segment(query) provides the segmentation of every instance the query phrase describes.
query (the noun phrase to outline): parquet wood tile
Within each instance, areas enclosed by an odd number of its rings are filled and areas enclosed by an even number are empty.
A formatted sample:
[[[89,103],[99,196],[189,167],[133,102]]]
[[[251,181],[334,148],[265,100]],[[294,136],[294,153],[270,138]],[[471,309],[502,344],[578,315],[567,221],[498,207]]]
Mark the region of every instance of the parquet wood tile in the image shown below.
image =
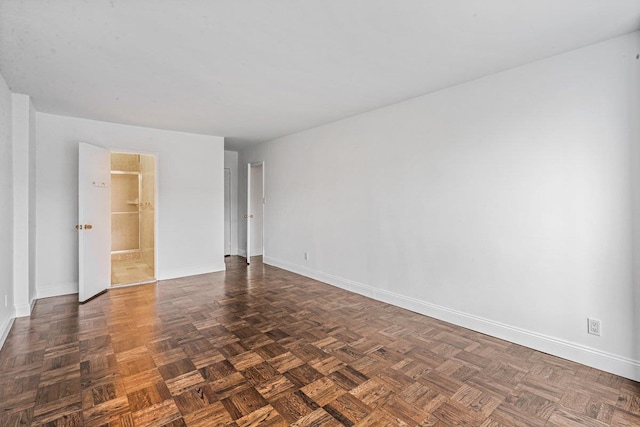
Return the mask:
[[[115,289],[81,306],[74,295],[38,300],[30,318],[17,318],[0,354],[0,426],[101,426],[118,427],[151,426],[361,426],[464,426],[487,427],[516,426],[572,426],[621,427],[640,426],[640,385],[636,382],[362,297],[255,261],[248,268],[241,257],[229,257],[226,272],[183,278],[134,287]]]

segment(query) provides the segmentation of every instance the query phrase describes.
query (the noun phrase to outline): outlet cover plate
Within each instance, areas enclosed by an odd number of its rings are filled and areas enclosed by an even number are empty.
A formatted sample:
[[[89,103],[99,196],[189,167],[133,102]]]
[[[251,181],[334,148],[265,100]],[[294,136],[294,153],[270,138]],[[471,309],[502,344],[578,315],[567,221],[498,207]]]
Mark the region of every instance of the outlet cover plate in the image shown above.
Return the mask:
[[[601,334],[601,321],[597,319],[592,318],[588,318],[588,333],[593,335],[600,336]]]

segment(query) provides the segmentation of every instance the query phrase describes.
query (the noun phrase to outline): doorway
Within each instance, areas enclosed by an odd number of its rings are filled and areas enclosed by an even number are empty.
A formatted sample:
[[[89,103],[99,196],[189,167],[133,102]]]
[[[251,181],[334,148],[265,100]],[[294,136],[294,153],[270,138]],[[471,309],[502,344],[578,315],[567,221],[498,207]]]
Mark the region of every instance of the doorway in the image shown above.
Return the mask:
[[[155,239],[155,181],[156,161],[154,155],[133,153],[111,152],[111,286],[127,285],[154,282],[156,274],[155,262],[156,258]]]
[[[231,256],[231,168],[225,168],[224,171],[224,256]]]
[[[247,215],[245,215],[247,222],[247,231],[246,260],[249,265],[252,256],[264,256],[264,211],[265,201],[264,190],[265,186],[264,177],[264,162],[248,163],[247,198]]]

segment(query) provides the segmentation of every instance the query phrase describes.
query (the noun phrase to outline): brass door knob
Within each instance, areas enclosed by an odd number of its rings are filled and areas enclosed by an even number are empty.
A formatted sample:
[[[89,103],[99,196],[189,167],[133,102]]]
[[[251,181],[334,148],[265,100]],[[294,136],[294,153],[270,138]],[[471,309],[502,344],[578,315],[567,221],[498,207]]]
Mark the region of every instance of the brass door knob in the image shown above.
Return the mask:
[[[92,229],[92,225],[90,224],[85,224],[84,227],[85,231],[86,230]]]
[[[75,228],[78,230],[82,230],[83,228],[83,226],[81,225],[75,225]]]

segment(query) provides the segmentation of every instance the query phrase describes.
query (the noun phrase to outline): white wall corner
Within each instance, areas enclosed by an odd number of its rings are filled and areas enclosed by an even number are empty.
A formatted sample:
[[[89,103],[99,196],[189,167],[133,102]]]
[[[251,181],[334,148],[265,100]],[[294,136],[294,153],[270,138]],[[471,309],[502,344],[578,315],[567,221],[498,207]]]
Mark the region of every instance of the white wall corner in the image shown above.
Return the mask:
[[[19,304],[15,306],[15,313],[16,317],[26,317],[30,316],[31,312],[32,306],[31,304]]]
[[[26,317],[30,316],[36,302],[36,298],[33,298],[30,302],[29,304],[20,304],[15,306],[15,313],[16,317]]]
[[[430,303],[425,301],[384,290],[377,289],[367,285],[266,256],[262,259],[264,263],[296,273],[358,294],[466,328],[488,335],[592,367],[640,382],[640,361],[620,356],[554,337],[541,334]]]
[[[30,120],[31,106],[29,96],[15,93],[12,96],[12,127],[13,131],[12,140],[13,148],[12,152],[13,180],[13,281],[15,308],[16,315],[20,317],[28,315],[29,308],[30,260],[30,235],[32,231],[29,224],[30,212],[30,154],[29,150],[30,144]]]

